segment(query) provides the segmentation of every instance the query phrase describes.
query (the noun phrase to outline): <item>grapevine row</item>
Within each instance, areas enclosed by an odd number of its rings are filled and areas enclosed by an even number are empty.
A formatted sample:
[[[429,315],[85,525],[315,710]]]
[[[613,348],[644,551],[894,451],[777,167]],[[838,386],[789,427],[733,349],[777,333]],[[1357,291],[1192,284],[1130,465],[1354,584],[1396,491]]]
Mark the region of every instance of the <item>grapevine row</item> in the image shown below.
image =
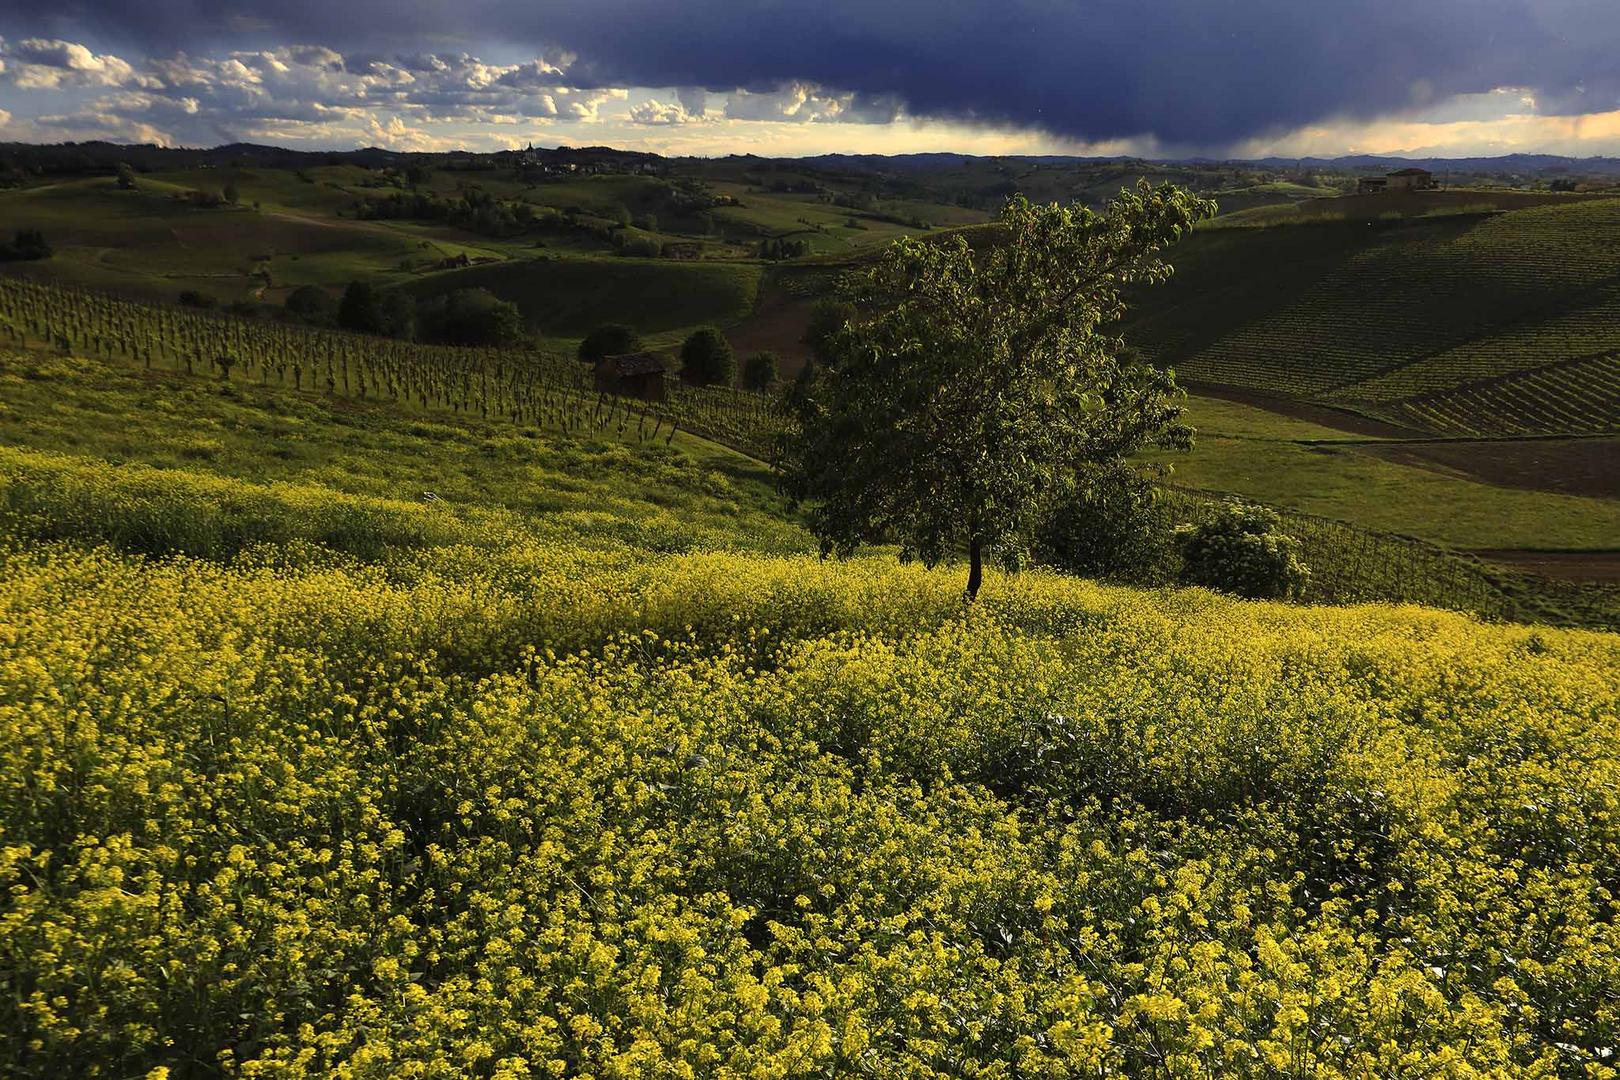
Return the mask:
[[[772,442],[775,415],[766,397],[728,388],[674,386],[664,402],[629,401],[598,394],[589,368],[569,357],[532,350],[435,346],[322,329],[142,304],[103,294],[0,277],[0,341],[21,347],[46,346],[63,352],[195,375],[233,376],[291,389],[551,427],[570,432],[593,430],[671,439],[676,427],[763,457]]]

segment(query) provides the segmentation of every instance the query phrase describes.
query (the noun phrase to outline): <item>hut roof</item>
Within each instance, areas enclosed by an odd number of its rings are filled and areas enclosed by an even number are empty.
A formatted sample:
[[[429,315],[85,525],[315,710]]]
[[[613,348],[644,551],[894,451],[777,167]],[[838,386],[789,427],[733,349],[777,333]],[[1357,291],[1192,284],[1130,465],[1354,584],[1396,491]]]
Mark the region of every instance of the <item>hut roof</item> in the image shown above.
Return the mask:
[[[624,376],[642,375],[654,373],[667,373],[668,366],[663,355],[655,352],[646,351],[606,357],[601,362],[619,375]]]

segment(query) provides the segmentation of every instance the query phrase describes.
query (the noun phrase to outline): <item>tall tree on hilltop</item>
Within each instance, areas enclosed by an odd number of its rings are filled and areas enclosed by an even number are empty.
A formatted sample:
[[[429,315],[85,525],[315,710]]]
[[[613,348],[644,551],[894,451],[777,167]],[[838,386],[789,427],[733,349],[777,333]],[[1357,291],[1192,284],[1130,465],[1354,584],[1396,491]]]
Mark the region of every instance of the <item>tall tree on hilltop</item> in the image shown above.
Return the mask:
[[[1086,465],[1114,461],[1147,444],[1189,445],[1191,431],[1179,423],[1180,398],[1171,375],[1131,358],[1113,328],[1125,313],[1124,289],[1162,282],[1171,271],[1158,254],[1215,211],[1213,204],[1174,186],[1142,184],[1121,194],[1100,213],[1082,207],[1036,206],[1017,196],[1003,208],[995,242],[976,252],[965,239],[896,241],[874,265],[847,278],[843,288],[859,316],[825,343],[840,362],[791,387],[785,399],[790,423],[779,447],[782,487],[795,503],[808,506],[810,525],[826,554],[848,554],[864,542],[898,542],[902,555],[931,565],[964,548],[969,559],[968,597],[977,596],[987,554],[1013,559],[1023,551],[1047,497]]]

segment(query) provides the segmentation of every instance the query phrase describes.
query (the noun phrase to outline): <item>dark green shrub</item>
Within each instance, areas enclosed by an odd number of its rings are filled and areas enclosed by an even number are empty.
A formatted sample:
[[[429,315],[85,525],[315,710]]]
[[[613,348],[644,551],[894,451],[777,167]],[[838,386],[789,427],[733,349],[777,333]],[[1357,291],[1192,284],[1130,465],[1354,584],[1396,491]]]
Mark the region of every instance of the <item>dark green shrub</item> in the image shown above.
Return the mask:
[[[662,253],[663,245],[656,237],[644,235],[626,237],[619,249],[621,254],[628,256],[654,258],[659,257]]]
[[[54,250],[39,229],[18,229],[11,241],[0,244],[0,261],[29,261],[50,258]]]
[[[517,305],[502,300],[485,288],[458,289],[423,303],[418,308],[418,335],[423,340],[435,343],[468,346],[509,346],[518,344],[526,337],[527,329]]]
[[[338,301],[326,290],[316,285],[303,285],[292,291],[284,301],[284,307],[287,312],[301,321],[314,325],[326,326],[336,323]]]
[[[342,328],[361,333],[382,334],[384,324],[380,294],[378,290],[368,282],[352,280],[346,288],[339,306],[338,323]]]
[[[824,366],[837,367],[837,358],[834,351],[835,339],[848,323],[857,317],[857,311],[851,303],[825,297],[812,306],[807,327],[802,342],[809,346],[816,361]]]
[[[1172,511],[1159,488],[1148,476],[1122,462],[1084,471],[1076,479],[1073,489],[1057,499],[1037,532],[1033,555],[1040,561],[1073,574],[1145,585],[1166,584],[1174,580],[1180,567],[1180,553]]]

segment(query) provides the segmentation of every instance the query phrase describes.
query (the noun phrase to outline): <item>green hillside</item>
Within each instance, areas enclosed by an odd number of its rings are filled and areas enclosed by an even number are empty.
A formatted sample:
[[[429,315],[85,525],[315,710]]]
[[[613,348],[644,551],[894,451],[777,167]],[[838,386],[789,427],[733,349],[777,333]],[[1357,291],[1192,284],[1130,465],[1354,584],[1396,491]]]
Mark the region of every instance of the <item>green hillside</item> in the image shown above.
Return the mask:
[[[1323,400],[1452,434],[1614,430],[1620,426],[1620,406],[1610,394],[1620,342],[1620,200],[1542,196],[1540,204],[1476,214],[1465,204],[1435,216],[1310,221],[1259,228],[1216,228],[1200,231],[1176,252],[1177,277],[1160,292],[1148,296],[1128,329],[1133,337],[1188,379]]]
[[[225,301],[248,298],[302,284],[337,285],[357,277],[393,276],[402,264],[429,261],[462,253],[483,254],[476,237],[464,237],[461,242],[429,241],[375,224],[281,208],[273,203],[252,207],[253,187],[244,187],[240,205],[205,208],[192,205],[182,197],[196,187],[143,178],[136,191],[120,191],[111,179],[96,178],[0,192],[0,233],[7,235],[20,228],[41,228],[57,251],[49,261],[10,268],[54,281],[117,291],[146,298],[171,300],[183,290],[200,291]],[[220,188],[217,176],[191,174],[181,177],[216,193]],[[295,192],[305,186],[288,176]]]
[[[1199,590],[1141,592],[1043,573],[991,574],[979,604],[964,610],[959,569],[899,565],[888,551],[846,562],[819,560],[756,462],[686,436],[668,443],[365,401],[36,351],[0,353],[0,984],[0,1071],[22,1078],[89,1076],[992,1075],[1012,1062],[1023,1075],[1395,1075],[1449,1060],[1459,1075],[1580,1075],[1620,1039],[1614,865],[1620,865],[1620,637],[1502,624],[1414,607],[1292,607],[1227,599]],[[1302,426],[1229,415],[1234,436],[1302,435]]]

